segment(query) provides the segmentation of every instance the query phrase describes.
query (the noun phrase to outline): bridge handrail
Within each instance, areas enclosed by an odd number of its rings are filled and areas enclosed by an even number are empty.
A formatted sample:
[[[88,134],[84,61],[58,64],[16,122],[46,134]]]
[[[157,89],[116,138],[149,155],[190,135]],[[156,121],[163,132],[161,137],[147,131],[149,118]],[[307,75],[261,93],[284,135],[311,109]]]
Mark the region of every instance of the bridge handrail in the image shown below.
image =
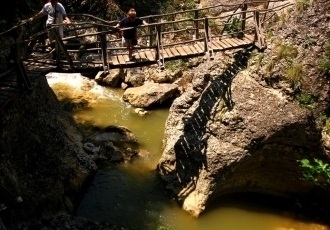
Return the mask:
[[[243,4],[249,4],[247,5],[254,4],[261,4],[266,2],[264,1],[250,1],[246,0],[242,3],[232,4],[219,4],[212,6],[205,7],[201,8],[174,12],[165,14],[151,15],[140,17],[144,19],[151,18],[156,18],[173,15],[186,13],[205,10],[220,7],[229,7],[240,6]],[[108,21],[90,14],[82,14],[72,13],[67,15],[72,16],[83,16],[95,19],[95,20],[105,23],[102,25],[100,23],[100,26],[107,26],[111,25],[114,23],[118,23],[118,20]],[[5,31],[0,33],[0,36],[4,36],[3,35],[12,31],[23,25],[25,25],[25,26],[30,23],[26,20],[24,20],[19,23],[21,24],[16,25],[9,29]],[[267,2],[283,2],[286,0],[267,0]],[[262,9],[259,11],[264,12],[268,12],[269,10],[268,9],[262,10]],[[282,7],[286,7],[286,5],[292,5],[292,2],[291,4],[287,4]],[[57,26],[58,26],[63,24],[57,24]],[[152,23],[150,23],[154,25],[156,24]],[[93,23],[88,23],[91,24]]]
[[[205,7],[194,9],[187,10],[177,11],[171,13],[152,15],[145,16],[139,17],[143,19],[156,18],[160,18],[162,17],[188,13],[197,11],[201,11],[215,8],[220,7],[238,7],[242,5],[243,4],[253,5],[254,4],[262,4],[268,2],[283,2],[286,0],[279,0],[255,1],[243,0],[245,1],[241,3],[231,4],[219,4],[212,6]],[[111,25],[119,22],[119,20],[114,20],[110,21],[102,19],[98,17],[88,14],[69,13],[68,16],[84,16],[89,17],[94,19],[105,23]]]

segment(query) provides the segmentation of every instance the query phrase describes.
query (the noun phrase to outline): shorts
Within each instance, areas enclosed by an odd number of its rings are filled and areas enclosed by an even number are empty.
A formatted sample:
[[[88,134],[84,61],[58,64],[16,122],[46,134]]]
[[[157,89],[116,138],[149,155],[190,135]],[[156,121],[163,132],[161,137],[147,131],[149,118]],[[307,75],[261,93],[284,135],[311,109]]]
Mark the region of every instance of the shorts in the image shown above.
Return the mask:
[[[132,39],[127,39],[123,37],[122,40],[122,45],[126,47],[132,47],[137,45],[137,40],[136,38]]]

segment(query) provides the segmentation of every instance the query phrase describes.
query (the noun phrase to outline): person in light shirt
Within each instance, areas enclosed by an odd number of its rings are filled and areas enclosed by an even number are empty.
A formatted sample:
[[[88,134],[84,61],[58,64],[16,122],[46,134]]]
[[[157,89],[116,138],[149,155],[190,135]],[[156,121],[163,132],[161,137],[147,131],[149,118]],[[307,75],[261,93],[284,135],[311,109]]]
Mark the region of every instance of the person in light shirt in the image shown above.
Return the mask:
[[[67,15],[66,11],[63,5],[57,0],[50,0],[48,3],[44,4],[43,8],[37,14],[30,18],[29,19],[30,22],[34,21],[35,19],[40,18],[44,16],[47,16],[46,25],[47,28],[51,27],[54,24],[62,24],[64,23],[71,24],[71,21]],[[59,33],[60,38],[63,38],[63,25],[61,25],[57,27],[58,35]],[[53,33],[50,30],[48,34],[50,43],[52,44],[55,38]]]

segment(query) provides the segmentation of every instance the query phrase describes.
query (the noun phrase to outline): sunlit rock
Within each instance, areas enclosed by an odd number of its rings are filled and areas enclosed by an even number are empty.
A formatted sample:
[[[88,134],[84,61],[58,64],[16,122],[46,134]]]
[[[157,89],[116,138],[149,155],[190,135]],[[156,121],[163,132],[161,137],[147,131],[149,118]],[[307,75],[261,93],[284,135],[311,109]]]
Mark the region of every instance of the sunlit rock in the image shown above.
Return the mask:
[[[124,92],[123,96],[123,100],[126,101],[132,105],[136,107],[143,108],[145,108],[153,106],[160,105],[163,103],[173,99],[176,97],[178,90],[177,86],[173,84],[165,84],[151,83],[149,82],[139,87],[135,87],[129,88]]]
[[[100,85],[104,85],[112,87],[117,87],[119,84],[121,79],[124,78],[124,73],[123,69],[111,69],[108,74],[102,71],[98,72],[98,73],[95,78],[95,81],[99,83]]]
[[[322,158],[327,157],[321,143],[321,129],[313,119],[310,111],[300,107],[296,102],[289,99],[281,90],[264,87],[246,70],[248,53],[236,54],[224,69],[215,71],[211,62],[201,64],[195,71],[194,77],[184,93],[173,102],[165,127],[163,153],[158,165],[157,169],[167,188],[183,208],[194,216],[199,216],[213,199],[219,196],[233,193],[250,192],[289,197],[294,197],[311,192],[314,187],[313,183],[301,179],[303,172],[297,161],[308,156],[312,156]],[[217,62],[212,64],[217,67]]]
[[[136,108],[134,111],[135,113],[141,116],[146,116],[144,115],[148,114],[148,111],[145,110],[141,108]]]

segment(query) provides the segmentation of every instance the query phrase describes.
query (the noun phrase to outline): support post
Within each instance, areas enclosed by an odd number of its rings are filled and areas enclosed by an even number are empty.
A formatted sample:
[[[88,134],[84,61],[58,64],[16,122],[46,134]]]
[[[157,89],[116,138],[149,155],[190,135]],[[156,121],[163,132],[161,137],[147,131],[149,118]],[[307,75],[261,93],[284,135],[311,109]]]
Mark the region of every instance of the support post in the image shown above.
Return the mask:
[[[162,36],[161,25],[157,25],[156,27],[157,35],[157,40],[156,55],[156,59],[159,67],[162,71],[164,68],[164,59],[162,47]]]
[[[261,24],[260,17],[260,13],[259,11],[255,11],[254,13],[255,31],[255,44],[258,49],[262,50],[267,47],[266,46],[264,35],[264,31],[262,26]]]
[[[246,25],[246,18],[247,4],[243,4],[242,7],[241,11],[242,10],[241,28],[241,32],[239,34],[240,39],[242,37],[243,37],[245,31]]]
[[[152,28],[154,28],[152,26],[148,26],[148,33],[150,34],[149,37],[149,46],[152,46],[153,42],[153,32]],[[149,24],[152,23],[152,18],[150,18],[152,17],[148,18],[148,22]]]
[[[263,14],[263,15],[261,20],[262,26],[266,18],[267,13],[267,9],[269,8],[270,1],[268,0],[267,1],[264,5],[264,9],[266,10]]]
[[[205,36],[204,43],[204,52],[207,54],[209,50],[208,48],[209,36],[209,22],[207,17],[205,17],[204,20],[204,29],[205,33],[204,31]]]
[[[194,13],[194,17],[195,21],[194,19],[195,34],[195,38],[198,39],[199,37],[199,30],[198,26],[199,20],[198,22],[199,14],[199,10],[195,10]]]
[[[22,39],[24,35],[22,34],[25,33],[25,30],[22,30],[22,32],[18,37],[15,44],[11,47],[12,56],[14,60],[17,78],[17,83],[19,88],[23,88],[28,89],[26,90],[30,92],[32,90],[32,86],[30,80],[28,76],[21,57],[21,52],[19,48],[22,47],[21,42]]]
[[[64,55],[69,64],[71,69],[74,70],[74,66],[71,58],[64,45],[62,38],[60,36],[56,27],[55,27],[51,29],[53,34],[54,34],[55,38],[55,51],[57,55],[56,62],[58,67],[60,67],[59,64],[60,64],[59,57],[59,51],[61,51]]]
[[[102,60],[103,68],[104,72],[109,72],[108,59],[107,46],[106,35],[105,33],[101,33],[100,36],[101,47],[102,53]]]

